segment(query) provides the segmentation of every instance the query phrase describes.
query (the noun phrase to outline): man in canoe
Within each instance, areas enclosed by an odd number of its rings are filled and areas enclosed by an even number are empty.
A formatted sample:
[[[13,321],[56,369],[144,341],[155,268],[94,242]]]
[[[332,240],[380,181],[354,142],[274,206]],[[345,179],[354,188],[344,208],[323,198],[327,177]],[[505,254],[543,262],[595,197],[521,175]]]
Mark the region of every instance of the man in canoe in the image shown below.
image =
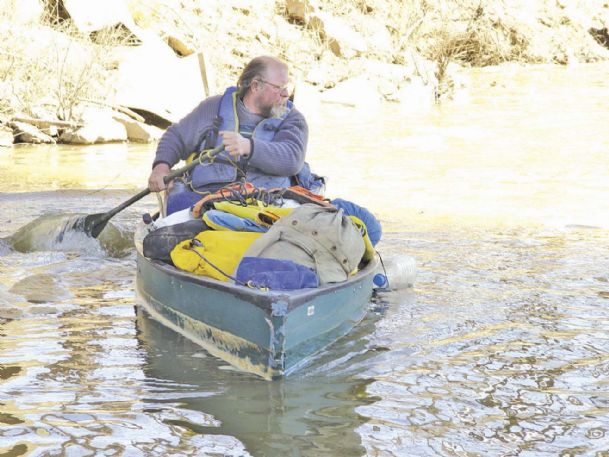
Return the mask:
[[[275,57],[261,56],[253,59],[247,64],[239,78],[236,87],[229,87],[223,94],[209,97],[203,101],[189,114],[177,123],[170,126],[160,139],[148,184],[150,191],[157,192],[166,189],[163,179],[180,160],[187,160],[192,154],[224,144],[226,150],[211,159],[205,159],[193,169],[188,178],[188,187],[180,192],[171,192],[168,203],[168,213],[188,208],[208,192],[213,192],[230,183],[245,179],[256,187],[265,188],[287,187],[293,184],[296,175],[302,173],[298,184],[310,188],[319,183],[305,163],[308,128],[305,118],[293,105],[289,98],[291,91],[287,65]]]
[[[187,179],[188,187],[178,186],[169,195],[167,209],[168,214],[191,207],[206,194],[243,179],[257,187],[266,189],[287,187],[297,184],[316,193],[323,185],[323,179],[312,173],[305,159],[308,136],[308,127],[304,116],[297,110],[289,99],[291,92],[287,65],[275,57],[261,56],[253,59],[247,64],[239,78],[236,87],[229,87],[223,94],[209,97],[202,102],[189,114],[177,123],[170,126],[160,140],[148,184],[150,190],[156,192],[164,190],[166,186],[163,179],[180,160],[186,160],[194,153],[224,145],[225,150],[211,159],[205,159],[191,171]],[[374,245],[381,237],[381,225],[368,210],[346,200],[336,199],[331,202],[348,214],[358,216],[366,225]]]

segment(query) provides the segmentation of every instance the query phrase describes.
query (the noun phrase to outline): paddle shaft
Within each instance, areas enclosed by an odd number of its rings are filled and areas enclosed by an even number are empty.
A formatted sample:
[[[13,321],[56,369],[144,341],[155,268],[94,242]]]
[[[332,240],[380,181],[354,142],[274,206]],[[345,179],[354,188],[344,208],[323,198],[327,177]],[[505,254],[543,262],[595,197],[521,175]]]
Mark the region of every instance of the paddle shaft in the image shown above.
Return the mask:
[[[103,229],[109,220],[118,213],[151,193],[150,189],[147,188],[132,197],[109,211],[101,214],[86,216],[84,230],[95,238],[96,238]],[[181,168],[173,171],[164,177],[163,179],[166,184],[190,170],[199,164],[199,160],[193,160],[192,162]],[[221,145],[204,154],[212,156],[223,150],[225,146]]]

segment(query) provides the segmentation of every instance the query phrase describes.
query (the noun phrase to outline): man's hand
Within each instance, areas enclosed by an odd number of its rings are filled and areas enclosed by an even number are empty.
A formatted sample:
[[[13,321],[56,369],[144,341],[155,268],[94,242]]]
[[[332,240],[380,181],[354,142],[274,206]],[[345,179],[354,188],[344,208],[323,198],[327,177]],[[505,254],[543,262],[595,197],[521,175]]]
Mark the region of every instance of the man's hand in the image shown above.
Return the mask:
[[[159,192],[163,190],[167,187],[164,182],[163,178],[169,174],[171,169],[168,164],[164,163],[158,163],[153,169],[150,175],[148,182],[148,187],[151,192]]]
[[[250,148],[251,147],[249,139],[245,138],[238,133],[230,131],[220,131],[219,134],[222,138],[225,149],[233,158],[237,159],[243,156],[245,157],[249,156],[251,151]]]

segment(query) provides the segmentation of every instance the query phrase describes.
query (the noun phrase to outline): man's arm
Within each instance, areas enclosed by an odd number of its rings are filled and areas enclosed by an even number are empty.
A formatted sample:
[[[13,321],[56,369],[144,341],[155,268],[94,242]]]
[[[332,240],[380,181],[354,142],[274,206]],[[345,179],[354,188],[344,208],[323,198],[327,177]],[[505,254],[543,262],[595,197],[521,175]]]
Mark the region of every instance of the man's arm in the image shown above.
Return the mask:
[[[302,167],[304,163],[308,138],[308,127],[305,119],[303,115],[295,109],[293,109],[277,131],[272,141],[263,141],[254,137],[251,144],[253,148],[250,152],[249,166],[254,167],[269,175],[284,176],[292,176],[298,173]]]
[[[205,133],[213,126],[213,122],[217,114],[220,96],[212,96],[202,102],[190,113],[178,122],[170,126],[160,139],[157,149],[152,172],[149,178],[149,190],[158,191],[165,189],[163,179],[169,172],[171,168],[181,160],[186,159],[190,154],[198,149]]]

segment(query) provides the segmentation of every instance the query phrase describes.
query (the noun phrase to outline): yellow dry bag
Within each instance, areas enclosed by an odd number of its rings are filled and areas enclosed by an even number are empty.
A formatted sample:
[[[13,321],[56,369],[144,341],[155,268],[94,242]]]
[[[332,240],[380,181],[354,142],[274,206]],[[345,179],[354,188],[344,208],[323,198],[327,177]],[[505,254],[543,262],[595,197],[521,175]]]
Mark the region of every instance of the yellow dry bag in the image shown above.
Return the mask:
[[[229,281],[228,275],[232,276],[244,254],[252,242],[262,235],[261,233],[249,232],[217,231],[207,230],[196,235],[194,239],[181,242],[172,250],[170,256],[175,266],[180,269],[200,275],[211,277],[223,281]]]

